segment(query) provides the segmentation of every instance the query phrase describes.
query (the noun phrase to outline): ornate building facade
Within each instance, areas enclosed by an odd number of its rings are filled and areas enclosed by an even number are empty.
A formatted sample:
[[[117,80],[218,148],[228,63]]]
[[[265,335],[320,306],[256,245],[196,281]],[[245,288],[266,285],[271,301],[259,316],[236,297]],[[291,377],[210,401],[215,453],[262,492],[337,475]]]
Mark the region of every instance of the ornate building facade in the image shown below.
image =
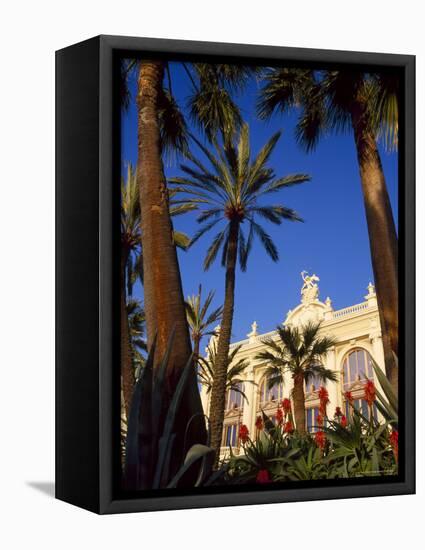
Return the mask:
[[[336,343],[322,362],[325,367],[337,373],[338,382],[326,382],[329,395],[328,415],[332,417],[336,407],[340,407],[344,414],[348,406],[344,397],[345,392],[351,391],[355,405],[366,417],[370,413],[364,398],[364,385],[367,379],[374,380],[377,390],[381,390],[372,368],[371,356],[384,371],[384,357],[377,301],[374,286],[369,283],[364,301],[339,310],[334,310],[329,296],[323,303],[319,298],[319,278],[315,275],[308,276],[306,272],[302,272],[303,283],[300,303],[287,313],[284,325],[301,327],[310,321],[316,322],[321,321],[320,333],[334,338]],[[224,426],[222,440],[222,454],[224,455],[230,446],[237,452],[239,445],[238,435],[240,425],[245,423],[251,434],[255,436],[255,420],[262,410],[274,420],[279,405],[284,397],[291,397],[292,381],[289,374],[285,376],[284,383],[270,388],[265,373],[268,366],[256,359],[256,355],[264,348],[263,339],[277,339],[276,331],[260,334],[255,320],[246,339],[232,344],[231,348],[241,346],[236,358],[248,360],[249,365],[244,374],[242,387],[247,399],[243,399],[240,393],[230,390],[227,395]],[[310,432],[315,431],[315,419],[319,411],[318,389],[323,383],[312,379],[305,388],[306,426]],[[210,396],[203,385],[201,393],[204,410],[208,416]],[[379,414],[376,410],[372,413],[379,419]]]

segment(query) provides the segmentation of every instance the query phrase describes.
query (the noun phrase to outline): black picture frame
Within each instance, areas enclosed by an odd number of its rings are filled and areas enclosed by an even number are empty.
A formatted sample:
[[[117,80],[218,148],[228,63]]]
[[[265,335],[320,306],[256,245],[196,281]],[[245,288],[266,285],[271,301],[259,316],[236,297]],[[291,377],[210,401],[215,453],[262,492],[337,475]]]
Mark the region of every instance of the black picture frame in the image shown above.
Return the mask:
[[[340,51],[111,36],[99,36],[56,52],[56,498],[100,514],[310,500],[409,494],[415,492],[415,122],[415,56]],[[118,165],[115,138],[117,115],[114,105],[115,56],[126,54],[164,55],[174,57],[195,56],[241,60],[257,63],[306,63],[320,65],[387,67],[400,69],[403,81],[400,121],[399,176],[399,196],[400,358],[401,372],[399,393],[402,412],[400,434],[400,473],[393,481],[377,482],[361,478],[337,484],[298,484],[292,488],[275,488],[231,492],[225,488],[206,494],[183,494],[175,489],[172,493],[126,498],[119,494],[114,483],[116,429],[114,387],[118,382],[116,364],[114,282],[116,278],[113,259],[117,244],[114,229],[116,222],[114,182]]]

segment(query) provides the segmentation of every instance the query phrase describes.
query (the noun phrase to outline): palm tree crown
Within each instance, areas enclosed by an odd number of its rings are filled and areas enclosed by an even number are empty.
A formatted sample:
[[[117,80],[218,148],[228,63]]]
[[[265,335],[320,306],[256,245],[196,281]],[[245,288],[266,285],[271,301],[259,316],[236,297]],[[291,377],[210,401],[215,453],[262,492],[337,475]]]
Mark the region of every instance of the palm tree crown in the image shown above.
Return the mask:
[[[248,400],[243,387],[243,383],[254,383],[253,381],[244,379],[243,374],[245,370],[249,367],[249,361],[245,358],[234,361],[242,346],[238,345],[229,352],[228,359],[228,365],[226,385],[226,391],[234,391],[240,394],[248,404]],[[206,387],[206,392],[210,393],[212,389],[217,360],[217,347],[216,342],[211,342],[207,348],[207,358],[200,358],[198,374],[201,384]]]
[[[201,302],[202,286],[199,285],[198,295],[193,295],[188,297],[185,303],[188,323],[191,333],[192,341],[194,345],[194,351],[195,355],[199,354],[199,344],[202,338],[208,335],[215,336],[216,332],[209,327],[211,327],[219,322],[221,318],[223,308],[221,306],[208,313],[209,309],[215,294],[215,291],[210,291],[207,296],[204,303]]]
[[[239,260],[242,271],[246,269],[248,256],[251,249],[254,235],[258,236],[266,251],[273,261],[278,261],[278,251],[271,238],[258,222],[256,218],[262,218],[274,224],[280,225],[284,219],[292,221],[302,221],[295,211],[280,204],[264,206],[259,203],[263,197],[287,187],[309,181],[310,177],[305,174],[295,174],[277,178],[272,168],[266,165],[280,137],[280,132],[275,133],[259,152],[255,159],[251,160],[249,133],[248,124],[243,124],[236,147],[230,140],[222,147],[213,139],[213,153],[193,137],[211,165],[210,169],[191,154],[186,154],[193,166],[182,164],[181,169],[186,175],[182,177],[171,178],[170,183],[177,185],[176,189],[193,197],[187,200],[192,204],[204,206],[203,212],[198,216],[198,222],[204,224],[191,240],[191,246],[203,235],[223,220],[227,223],[215,237],[207,252],[203,268],[208,269],[216,258],[218,252],[222,247],[222,264],[225,266],[230,233],[230,226],[237,227],[236,239],[239,243]],[[243,233],[242,224],[246,221],[249,226],[248,237]]]
[[[397,148],[398,138],[398,116],[399,80],[397,75],[389,73],[367,73],[359,71],[315,71],[308,69],[282,68],[271,68],[264,75],[265,84],[261,90],[257,105],[258,116],[263,119],[268,119],[275,111],[284,113],[295,107],[300,109],[300,115],[296,129],[297,140],[308,151],[314,149],[322,136],[330,131],[348,131],[352,125],[352,113],[357,103],[362,102],[366,107],[365,117],[368,129],[378,138],[382,139],[388,150]]]
[[[300,328],[288,326],[284,327],[278,325],[277,330],[278,340],[265,339],[266,350],[259,353],[256,358],[265,362],[268,366],[266,373],[269,377],[270,386],[283,382],[285,373],[289,373],[293,381],[292,395],[294,404],[294,416],[297,429],[302,435],[306,430],[305,395],[304,385],[314,378],[318,378],[321,382],[330,381],[336,381],[337,377],[334,372],[322,366],[322,361],[327,352],[335,345],[335,340],[327,336],[320,336],[319,331],[322,324],[310,322]]]
[[[327,336],[318,336],[321,324],[310,322],[300,328],[287,326],[286,327],[278,326],[276,330],[279,340],[267,339],[263,341],[267,349],[259,353],[256,358],[269,364],[267,373],[270,377],[271,385],[283,382],[285,372],[290,373],[293,378],[300,375],[307,384],[312,378],[317,378],[322,381],[337,381],[337,376],[333,371],[322,366],[323,357],[335,344],[335,339]]]

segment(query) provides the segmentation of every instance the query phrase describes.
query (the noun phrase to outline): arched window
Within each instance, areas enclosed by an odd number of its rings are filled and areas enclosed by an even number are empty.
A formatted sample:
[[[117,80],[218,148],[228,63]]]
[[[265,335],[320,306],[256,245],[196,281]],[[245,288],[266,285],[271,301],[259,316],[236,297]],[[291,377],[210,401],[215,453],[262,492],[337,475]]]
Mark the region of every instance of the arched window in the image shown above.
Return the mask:
[[[259,401],[260,405],[264,405],[268,403],[279,402],[283,399],[283,383],[274,384],[271,388],[270,385],[270,376],[265,376],[262,381],[260,385],[259,396]]]
[[[357,382],[362,381],[366,381],[366,379],[374,379],[373,370],[371,357],[367,351],[361,348],[354,349],[345,358],[343,362],[343,381],[344,391],[348,390]]]
[[[226,400],[225,411],[230,411],[234,410],[243,411],[244,401],[242,394],[238,391],[233,389],[231,390],[227,390],[226,396]],[[245,384],[241,383],[236,386],[243,392],[244,390],[244,385]]]
[[[367,403],[364,399],[364,392],[363,387],[367,380],[374,380],[374,375],[371,356],[365,349],[357,348],[347,354],[343,362],[343,389],[344,395],[348,390],[352,395],[354,408],[362,414],[365,418],[369,419],[370,413],[370,409]],[[345,413],[347,417],[350,413],[349,402],[345,399]],[[373,404],[372,413],[375,419],[377,419],[377,407]]]

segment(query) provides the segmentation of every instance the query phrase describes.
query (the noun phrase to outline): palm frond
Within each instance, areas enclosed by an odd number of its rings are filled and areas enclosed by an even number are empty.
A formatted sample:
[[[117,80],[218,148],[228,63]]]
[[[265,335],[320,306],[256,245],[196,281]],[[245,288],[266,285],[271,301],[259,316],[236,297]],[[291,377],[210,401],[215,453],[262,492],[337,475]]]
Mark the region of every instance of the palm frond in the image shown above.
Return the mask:
[[[161,136],[161,146],[163,155],[170,161],[175,161],[177,153],[184,153],[188,148],[188,131],[184,116],[174,98],[169,90],[163,90],[159,97],[159,107],[158,114]]]
[[[173,241],[176,247],[180,248],[182,250],[187,250],[189,247],[191,243],[191,239],[190,238],[187,234],[180,231],[173,230]]]
[[[260,239],[267,253],[274,262],[278,261],[279,257],[277,249],[271,238],[265,231],[262,227],[251,218],[249,220],[254,231]]]
[[[210,267],[214,261],[220,248],[228,235],[228,229],[227,227],[218,233],[212,242],[209,248],[208,248],[206,256],[204,260],[204,270],[207,271]]]

